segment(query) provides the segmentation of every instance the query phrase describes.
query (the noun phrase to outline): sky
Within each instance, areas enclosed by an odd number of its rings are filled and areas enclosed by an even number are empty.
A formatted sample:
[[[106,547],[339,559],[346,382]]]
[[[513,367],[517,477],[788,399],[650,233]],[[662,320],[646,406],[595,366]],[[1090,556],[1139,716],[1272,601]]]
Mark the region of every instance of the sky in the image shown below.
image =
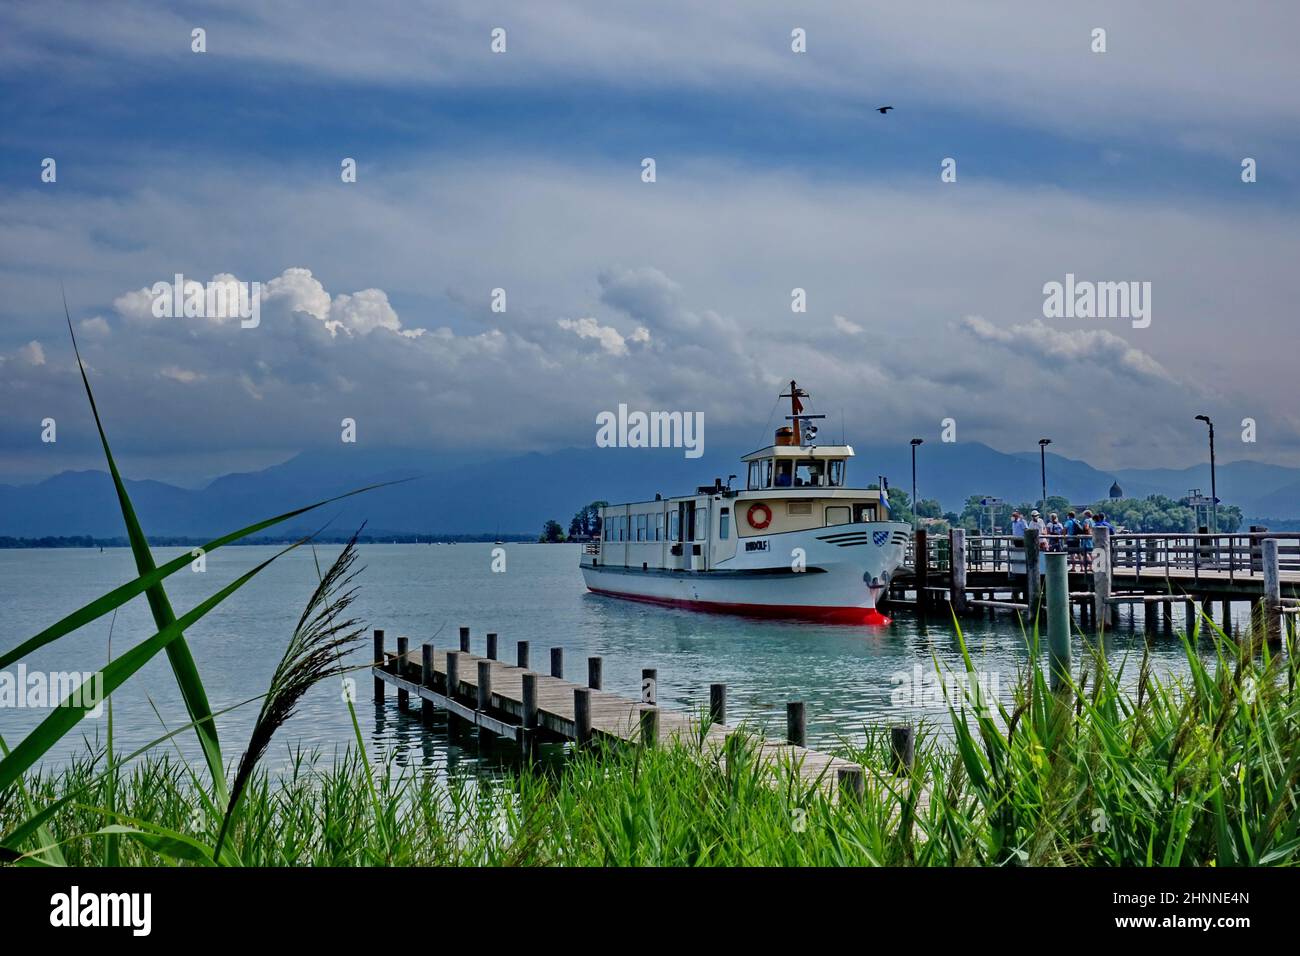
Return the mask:
[[[937,441],[950,418],[957,439],[1023,452],[1048,435],[1058,453],[1105,468],[1185,466],[1205,459],[1204,412],[1216,421],[1220,457],[1300,466],[1291,276],[1299,257],[1300,61],[1293,55],[1300,10],[1294,3],[747,3],[445,2],[52,2],[0,8],[0,481],[21,482],[101,463],[63,315],[63,293],[117,455],[126,475],[193,485],[341,442],[343,418],[355,420],[357,447],[437,449],[478,456],[590,446],[602,410],[702,411],[708,441],[764,443],[778,390],[795,377],[852,442]],[[155,318],[150,289],[175,276],[262,283],[260,324],[248,329],[229,315]],[[1150,321],[1044,315],[1044,287],[1072,275],[1081,281],[1150,283]],[[806,311],[792,311],[792,290],[803,289]]]

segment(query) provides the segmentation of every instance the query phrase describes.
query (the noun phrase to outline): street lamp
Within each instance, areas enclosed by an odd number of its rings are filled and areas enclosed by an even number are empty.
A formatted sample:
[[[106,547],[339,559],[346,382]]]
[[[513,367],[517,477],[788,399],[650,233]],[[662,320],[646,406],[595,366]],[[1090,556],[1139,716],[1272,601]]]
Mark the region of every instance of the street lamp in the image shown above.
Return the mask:
[[[1040,449],[1040,468],[1042,488],[1042,499],[1041,503],[1043,512],[1047,512],[1046,497],[1045,454],[1046,446],[1052,443],[1051,438],[1040,438],[1038,442]]]
[[[1211,476],[1211,533],[1217,533],[1217,507],[1218,499],[1217,495],[1214,436],[1214,426],[1210,418],[1206,415],[1196,415],[1195,419],[1206,423],[1208,427]]]
[[[912,438],[910,442],[912,457],[912,508],[914,520],[914,528],[917,523],[916,476],[916,450],[919,445],[923,444],[923,439],[919,438]]]

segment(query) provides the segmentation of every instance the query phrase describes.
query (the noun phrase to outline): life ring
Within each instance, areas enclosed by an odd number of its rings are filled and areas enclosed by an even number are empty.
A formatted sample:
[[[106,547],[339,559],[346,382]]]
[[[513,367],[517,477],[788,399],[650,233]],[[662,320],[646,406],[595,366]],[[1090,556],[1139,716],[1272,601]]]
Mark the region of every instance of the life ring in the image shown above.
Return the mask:
[[[764,503],[760,502],[750,506],[747,512],[747,519],[750,526],[756,530],[761,530],[765,529],[770,525],[772,518],[772,514],[771,509]],[[756,519],[756,512],[762,511],[762,516],[761,520]]]

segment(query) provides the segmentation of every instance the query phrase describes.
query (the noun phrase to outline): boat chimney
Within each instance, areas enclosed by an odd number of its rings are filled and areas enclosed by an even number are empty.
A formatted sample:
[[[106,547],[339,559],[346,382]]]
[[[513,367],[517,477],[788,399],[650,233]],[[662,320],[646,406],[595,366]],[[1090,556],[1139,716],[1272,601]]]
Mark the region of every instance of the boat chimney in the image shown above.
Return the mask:
[[[783,426],[776,429],[775,436],[775,445],[780,446],[790,446],[794,444],[794,431],[792,427],[788,426]]]

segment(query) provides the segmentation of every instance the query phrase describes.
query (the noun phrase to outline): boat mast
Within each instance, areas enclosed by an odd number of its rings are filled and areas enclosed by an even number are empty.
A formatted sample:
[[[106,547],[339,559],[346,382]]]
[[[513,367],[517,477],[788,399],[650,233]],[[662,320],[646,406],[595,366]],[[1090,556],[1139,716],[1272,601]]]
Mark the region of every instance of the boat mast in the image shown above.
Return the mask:
[[[798,387],[795,380],[791,380],[790,385],[791,392],[778,397],[787,397],[791,399],[791,418],[793,426],[793,442],[796,447],[802,445],[802,441],[800,429],[801,415],[803,408],[800,397],[808,397],[808,393]]]

